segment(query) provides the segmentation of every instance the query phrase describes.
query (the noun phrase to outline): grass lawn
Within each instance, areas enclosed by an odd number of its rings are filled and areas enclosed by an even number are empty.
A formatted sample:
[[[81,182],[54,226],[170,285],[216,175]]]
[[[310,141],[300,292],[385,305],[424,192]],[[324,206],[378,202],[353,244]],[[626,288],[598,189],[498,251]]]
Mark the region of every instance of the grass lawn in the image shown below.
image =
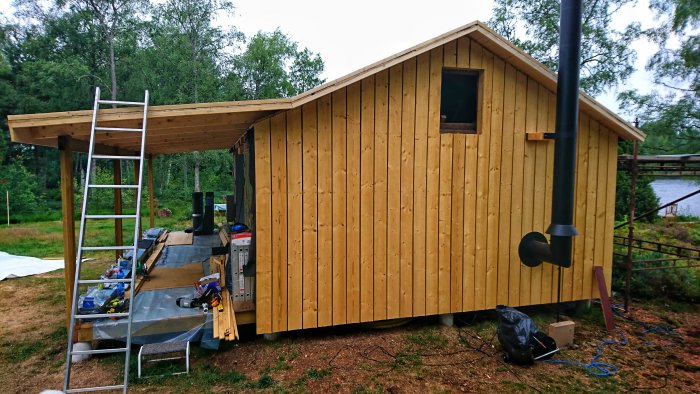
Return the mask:
[[[31,223],[13,224],[8,227],[4,225],[0,227],[0,250],[11,254],[44,258],[63,258],[62,221],[48,221]],[[113,220],[89,220],[86,227],[85,246],[113,245],[115,232]],[[155,227],[162,227],[167,229],[180,230],[188,227],[190,222],[177,219],[173,217],[167,218],[155,218]],[[123,239],[126,244],[130,243],[133,238],[134,220],[123,219]],[[77,242],[80,225],[80,221],[76,219],[75,224]],[[144,217],[141,224],[144,229],[148,228],[148,217]],[[112,254],[108,252],[95,253],[96,256],[106,256]]]

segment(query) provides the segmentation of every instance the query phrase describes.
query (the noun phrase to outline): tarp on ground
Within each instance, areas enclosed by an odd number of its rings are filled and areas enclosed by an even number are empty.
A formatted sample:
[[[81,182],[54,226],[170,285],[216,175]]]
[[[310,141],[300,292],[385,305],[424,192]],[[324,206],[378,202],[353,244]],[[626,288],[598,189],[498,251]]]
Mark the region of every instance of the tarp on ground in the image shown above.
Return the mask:
[[[50,272],[59,269],[64,268],[64,263],[62,259],[56,260],[46,260],[33,257],[12,255],[8,253],[0,251],[0,280],[3,280],[7,278],[13,278],[33,275]]]

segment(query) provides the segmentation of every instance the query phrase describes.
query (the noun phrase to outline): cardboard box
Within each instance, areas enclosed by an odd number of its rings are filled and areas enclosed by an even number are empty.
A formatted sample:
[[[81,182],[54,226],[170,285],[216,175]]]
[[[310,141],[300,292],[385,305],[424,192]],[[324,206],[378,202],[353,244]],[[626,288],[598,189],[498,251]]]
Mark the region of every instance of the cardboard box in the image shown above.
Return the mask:
[[[561,321],[563,322],[554,323],[550,324],[548,330],[548,335],[554,339],[557,345],[561,349],[573,345],[574,339],[575,323],[572,321]]]

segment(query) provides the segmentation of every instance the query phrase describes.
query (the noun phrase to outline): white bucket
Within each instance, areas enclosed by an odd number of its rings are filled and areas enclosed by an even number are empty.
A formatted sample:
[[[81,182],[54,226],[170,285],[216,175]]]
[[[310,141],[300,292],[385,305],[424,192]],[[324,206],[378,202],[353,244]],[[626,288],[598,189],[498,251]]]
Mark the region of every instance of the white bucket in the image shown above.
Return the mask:
[[[73,344],[73,351],[82,351],[91,350],[91,343],[89,342],[79,342]],[[71,358],[71,362],[74,363],[80,362],[86,360],[90,358],[90,354],[80,354],[78,355],[72,355]]]

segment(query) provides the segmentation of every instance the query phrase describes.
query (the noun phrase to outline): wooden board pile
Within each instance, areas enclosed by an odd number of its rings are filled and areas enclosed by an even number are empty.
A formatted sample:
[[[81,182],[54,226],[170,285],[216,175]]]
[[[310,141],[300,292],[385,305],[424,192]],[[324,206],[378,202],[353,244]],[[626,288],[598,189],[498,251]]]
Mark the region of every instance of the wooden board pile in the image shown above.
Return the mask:
[[[220,272],[221,300],[219,305],[213,308],[213,319],[214,323],[213,332],[213,337],[222,340],[230,341],[239,339],[239,335],[236,322],[235,313],[230,295],[226,287],[225,278],[225,263],[228,259],[228,255],[224,256],[212,256],[210,260],[211,273]]]

